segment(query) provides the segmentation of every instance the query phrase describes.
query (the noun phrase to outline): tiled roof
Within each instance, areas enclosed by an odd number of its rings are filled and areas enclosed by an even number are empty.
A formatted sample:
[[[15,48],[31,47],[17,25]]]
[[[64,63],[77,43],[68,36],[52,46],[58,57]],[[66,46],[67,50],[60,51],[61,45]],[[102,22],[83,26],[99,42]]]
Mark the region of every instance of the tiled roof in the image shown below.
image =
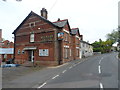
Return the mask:
[[[59,21],[53,22],[53,24],[59,27],[64,27],[66,25],[67,21],[67,19],[63,20],[61,20]]]
[[[88,42],[81,40],[80,41],[81,43],[85,43],[89,45],[93,45]]]
[[[71,34],[77,34],[77,33],[79,29],[77,28],[72,28],[71,30]]]
[[[29,14],[23,21],[14,31],[12,34],[15,34],[16,32],[24,23],[31,15],[34,15],[47,22],[55,27],[59,28],[59,27],[48,20],[41,16],[37,14],[32,11],[29,13]]]

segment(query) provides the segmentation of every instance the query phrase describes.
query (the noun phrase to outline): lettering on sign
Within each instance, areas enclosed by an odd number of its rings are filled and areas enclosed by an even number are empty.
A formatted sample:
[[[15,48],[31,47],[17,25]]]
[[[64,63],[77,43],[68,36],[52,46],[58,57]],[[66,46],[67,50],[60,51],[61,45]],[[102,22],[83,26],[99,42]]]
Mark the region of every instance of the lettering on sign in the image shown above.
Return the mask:
[[[41,36],[41,41],[53,41],[53,37],[55,36],[51,35],[48,35],[50,36]]]

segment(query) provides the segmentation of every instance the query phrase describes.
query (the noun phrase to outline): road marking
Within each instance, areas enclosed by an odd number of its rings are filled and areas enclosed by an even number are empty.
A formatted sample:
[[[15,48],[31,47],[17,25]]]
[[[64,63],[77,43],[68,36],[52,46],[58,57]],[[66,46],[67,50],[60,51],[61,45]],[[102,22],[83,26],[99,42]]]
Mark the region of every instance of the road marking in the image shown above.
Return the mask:
[[[101,59],[99,62],[99,66],[101,63]]]
[[[72,65],[75,67],[76,65],[77,64]]]
[[[100,88],[103,89],[103,85],[104,84],[100,83]]]
[[[99,64],[98,69],[100,75],[101,72],[101,68]]]
[[[102,60],[103,60],[103,56],[99,61],[99,65],[100,65]]]
[[[102,56],[101,61],[103,58]]]
[[[61,73],[64,73],[68,70],[65,70]]]
[[[73,68],[71,67],[73,66],[69,67],[69,69]]]
[[[117,54],[116,58],[119,59]]]
[[[46,82],[44,83],[40,86],[37,88],[42,88],[43,86],[47,84]]]
[[[60,75],[57,75],[52,78],[53,79],[54,79]]]

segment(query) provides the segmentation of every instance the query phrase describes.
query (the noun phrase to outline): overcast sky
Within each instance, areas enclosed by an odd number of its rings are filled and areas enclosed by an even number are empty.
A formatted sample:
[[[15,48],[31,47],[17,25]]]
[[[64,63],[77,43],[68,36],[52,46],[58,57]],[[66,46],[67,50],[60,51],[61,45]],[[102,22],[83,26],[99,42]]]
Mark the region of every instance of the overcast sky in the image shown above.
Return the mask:
[[[59,17],[62,21],[62,19],[68,19],[69,23],[71,28],[79,28],[80,32],[83,36],[83,38],[85,41],[89,41],[91,43],[100,39],[105,40],[106,38],[106,34],[112,32],[112,30],[117,28],[118,24],[118,1],[120,1],[120,0],[22,0],[21,2],[17,2],[14,0],[8,0],[5,2],[1,0],[0,3],[0,29],[4,30],[3,31],[3,38],[7,39],[8,40],[13,41],[13,37],[12,33],[17,27],[26,17],[31,11],[31,10],[40,15],[40,11],[43,7],[47,9],[48,13],[48,19],[53,22],[54,21],[56,21]]]

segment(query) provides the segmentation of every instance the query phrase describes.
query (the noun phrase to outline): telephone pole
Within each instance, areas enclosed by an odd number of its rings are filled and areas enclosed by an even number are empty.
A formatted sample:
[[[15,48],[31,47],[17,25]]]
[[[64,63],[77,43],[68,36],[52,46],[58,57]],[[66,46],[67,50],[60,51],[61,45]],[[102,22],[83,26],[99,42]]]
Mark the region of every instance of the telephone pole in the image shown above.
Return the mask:
[[[120,26],[118,26],[118,35],[119,33],[118,37],[118,41],[119,53],[118,57],[120,58]]]

